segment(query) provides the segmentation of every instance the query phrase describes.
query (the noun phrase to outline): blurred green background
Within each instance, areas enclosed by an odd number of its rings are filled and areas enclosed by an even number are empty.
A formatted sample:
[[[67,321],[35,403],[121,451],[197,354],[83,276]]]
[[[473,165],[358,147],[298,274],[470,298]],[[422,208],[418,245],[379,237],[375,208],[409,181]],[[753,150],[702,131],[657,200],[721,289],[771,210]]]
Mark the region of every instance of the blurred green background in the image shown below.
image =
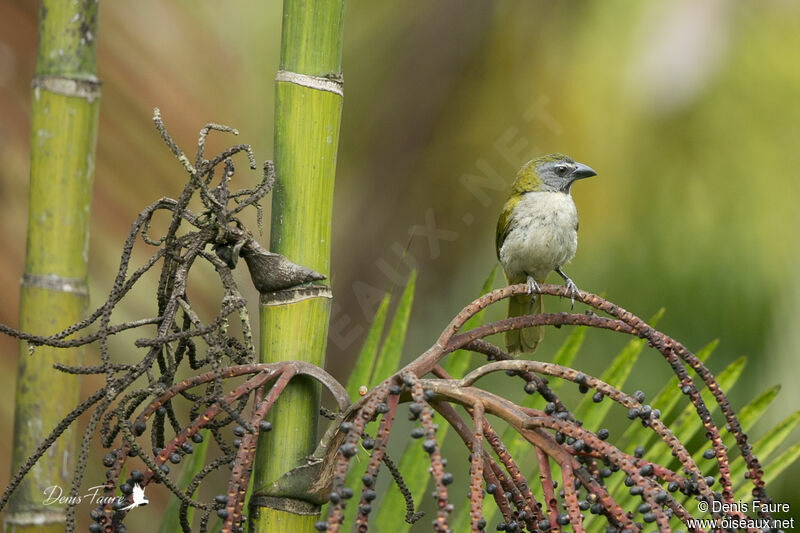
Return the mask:
[[[722,0],[645,2],[437,1],[415,4],[350,0],[346,8],[344,60],[345,100],[335,199],[332,280],[335,302],[327,367],[338,378],[346,378],[382,292],[403,284],[412,265],[419,269],[417,297],[405,353],[409,359],[429,346],[452,315],[473,297],[496,260],[493,241],[496,219],[516,169],[531,156],[559,150],[593,167],[599,174],[572,189],[581,220],[578,255],[566,270],[582,289],[600,293],[644,318],[666,306],[660,328],[694,350],[717,337],[722,342],[708,365],[716,372],[741,354],[750,357],[748,369],[731,395],[735,407],[776,382],[784,386],[777,403],[755,433],[799,408],[800,334],[793,309],[800,294],[798,223],[800,185],[800,3],[782,0],[747,3]],[[190,152],[199,128],[209,120],[239,128],[238,142],[251,142],[259,161],[272,157],[273,78],[278,60],[281,2],[244,1],[231,3],[144,0],[101,4],[97,67],[103,83],[92,218],[90,259],[92,308],[101,302],[115,274],[120,245],[139,209],[162,196],[177,196],[185,176],[152,129],[152,107],[160,106],[169,131]],[[15,325],[25,246],[30,89],[36,38],[35,2],[0,0],[0,247],[0,322]],[[577,366],[597,374],[624,340],[608,333],[591,331]],[[656,353],[648,350],[636,368],[631,386],[655,393],[671,372]],[[13,391],[16,362],[15,342],[0,337],[0,389]],[[132,295],[119,319],[150,316],[155,306],[146,289]],[[771,488],[770,494],[800,510],[800,500],[790,480],[800,472],[797,465]],[[9,457],[13,405],[0,402],[0,457]],[[549,358],[565,332],[550,330],[536,357]],[[219,294],[192,287],[194,300],[215,306]],[[121,343],[117,357],[131,360],[138,355]],[[233,138],[213,137],[216,150],[235,142]],[[1,460],[0,485],[8,479],[9,460]],[[545,307],[565,310],[569,305],[552,300]]]

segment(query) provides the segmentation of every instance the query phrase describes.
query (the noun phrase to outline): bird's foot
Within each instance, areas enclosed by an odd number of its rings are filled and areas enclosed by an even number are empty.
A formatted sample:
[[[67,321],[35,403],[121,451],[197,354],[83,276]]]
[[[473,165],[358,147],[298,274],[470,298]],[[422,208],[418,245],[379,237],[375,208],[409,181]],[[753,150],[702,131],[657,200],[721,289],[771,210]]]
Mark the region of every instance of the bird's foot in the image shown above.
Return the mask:
[[[564,279],[566,291],[567,295],[570,297],[571,303],[571,309],[574,308],[574,301],[576,296],[579,296],[579,290],[575,283],[565,274],[561,270],[559,267],[554,270]]]
[[[579,295],[579,290],[575,283],[568,277],[565,281],[565,286],[567,293],[570,297],[571,303],[571,309],[574,308],[575,297]]]
[[[527,276],[527,281],[528,291],[532,296],[532,300],[536,301],[535,300],[540,290],[539,286],[535,279],[531,276]]]

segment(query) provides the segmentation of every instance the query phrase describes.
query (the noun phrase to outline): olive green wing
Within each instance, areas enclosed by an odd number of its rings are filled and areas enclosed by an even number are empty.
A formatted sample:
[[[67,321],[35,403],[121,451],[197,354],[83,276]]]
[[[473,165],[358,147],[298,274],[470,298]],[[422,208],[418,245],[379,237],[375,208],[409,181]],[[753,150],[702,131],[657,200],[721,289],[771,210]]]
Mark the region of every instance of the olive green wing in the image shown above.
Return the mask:
[[[500,250],[505,239],[513,228],[513,221],[511,214],[519,199],[518,197],[511,197],[506,203],[499,217],[496,230],[496,251],[498,259],[500,258]]]

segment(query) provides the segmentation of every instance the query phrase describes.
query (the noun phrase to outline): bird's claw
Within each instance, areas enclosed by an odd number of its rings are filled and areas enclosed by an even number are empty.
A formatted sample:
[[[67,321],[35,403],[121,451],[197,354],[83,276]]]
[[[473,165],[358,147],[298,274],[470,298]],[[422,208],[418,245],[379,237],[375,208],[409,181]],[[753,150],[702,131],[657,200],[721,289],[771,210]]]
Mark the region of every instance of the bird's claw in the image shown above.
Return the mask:
[[[540,290],[539,286],[535,279],[531,276],[528,276],[527,279],[528,292],[532,295],[534,301],[536,297]]]
[[[571,309],[574,308],[575,297],[579,295],[579,290],[575,283],[569,278],[565,278],[565,286],[567,294],[570,298],[571,302]]]

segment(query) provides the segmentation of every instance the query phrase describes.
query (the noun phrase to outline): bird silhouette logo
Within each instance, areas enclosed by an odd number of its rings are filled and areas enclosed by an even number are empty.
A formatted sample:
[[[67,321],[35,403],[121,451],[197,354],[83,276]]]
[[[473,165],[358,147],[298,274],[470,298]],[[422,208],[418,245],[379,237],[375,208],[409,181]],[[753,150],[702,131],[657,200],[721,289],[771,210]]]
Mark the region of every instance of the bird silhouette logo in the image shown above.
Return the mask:
[[[139,506],[143,506],[148,504],[149,500],[145,496],[144,490],[138,483],[134,485],[132,494],[133,502],[129,505],[121,509],[123,511],[127,511]]]

